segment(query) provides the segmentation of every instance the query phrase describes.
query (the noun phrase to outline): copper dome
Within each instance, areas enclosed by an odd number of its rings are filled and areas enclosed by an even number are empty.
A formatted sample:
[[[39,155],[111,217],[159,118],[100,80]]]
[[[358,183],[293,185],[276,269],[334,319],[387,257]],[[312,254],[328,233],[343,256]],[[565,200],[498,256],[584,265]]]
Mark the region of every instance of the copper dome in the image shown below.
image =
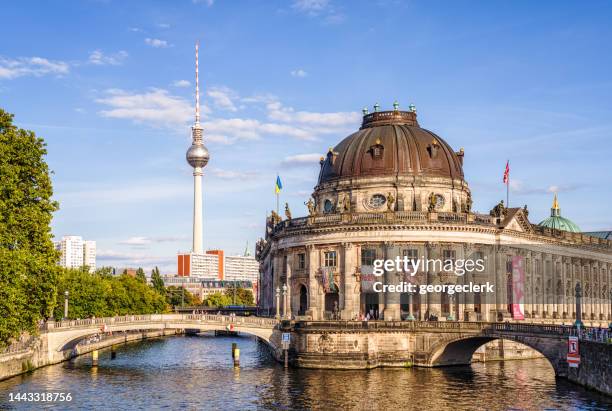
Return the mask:
[[[361,129],[347,137],[334,148],[329,151],[323,162],[318,184],[344,178],[387,176],[427,176],[453,179],[463,179],[463,172],[462,168],[463,152],[456,153],[443,139],[430,131],[420,127],[416,118],[416,112],[392,111],[383,111],[365,115]]]

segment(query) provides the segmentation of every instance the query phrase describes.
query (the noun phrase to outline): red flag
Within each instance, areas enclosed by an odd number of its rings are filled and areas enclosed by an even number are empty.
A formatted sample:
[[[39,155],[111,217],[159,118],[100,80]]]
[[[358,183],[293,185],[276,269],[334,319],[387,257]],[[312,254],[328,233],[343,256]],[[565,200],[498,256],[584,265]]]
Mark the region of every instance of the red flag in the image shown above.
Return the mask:
[[[503,183],[507,184],[509,180],[509,172],[510,170],[509,165],[509,161],[507,161],[507,162],[504,173],[503,178]]]

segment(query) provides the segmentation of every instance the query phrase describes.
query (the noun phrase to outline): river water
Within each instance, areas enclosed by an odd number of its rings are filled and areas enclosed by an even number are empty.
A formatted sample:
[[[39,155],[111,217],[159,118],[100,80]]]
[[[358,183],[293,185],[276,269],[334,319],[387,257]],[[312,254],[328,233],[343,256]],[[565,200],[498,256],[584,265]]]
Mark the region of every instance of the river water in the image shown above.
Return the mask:
[[[204,409],[225,410],[266,409],[333,409],[436,410],[579,409],[612,410],[612,400],[562,380],[555,380],[552,368],[545,359],[482,363],[470,366],[432,369],[382,369],[351,371],[285,369],[271,358],[264,344],[251,337],[218,337],[202,335],[162,338],[120,346],[115,359],[110,359],[110,351],[101,351],[99,366],[92,369],[89,355],[72,361],[39,369],[30,374],[0,382],[0,409],[101,409],[124,410],[149,409]],[[73,401],[52,403],[10,402],[10,395],[26,392],[70,393]],[[241,365],[239,369],[233,367],[231,356],[231,342],[237,342],[241,352]]]

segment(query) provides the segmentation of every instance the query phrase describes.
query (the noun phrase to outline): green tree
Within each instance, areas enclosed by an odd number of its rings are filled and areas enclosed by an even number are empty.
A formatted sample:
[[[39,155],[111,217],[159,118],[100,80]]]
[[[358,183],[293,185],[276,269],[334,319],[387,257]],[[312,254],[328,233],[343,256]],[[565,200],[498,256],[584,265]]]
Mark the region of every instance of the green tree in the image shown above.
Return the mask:
[[[146,283],[146,278],[144,270],[140,267],[139,267],[136,272],[136,278],[142,282]]]
[[[194,306],[201,305],[202,303],[201,299],[187,290],[181,287],[174,286],[170,286],[166,288],[166,296],[168,304],[174,307],[185,306]]]
[[[151,284],[154,289],[160,293],[164,293],[165,292],[165,288],[163,279],[161,277],[160,272],[157,266],[152,270],[151,277]]]
[[[63,293],[67,290],[69,294],[69,308],[68,317],[72,319],[77,318],[83,318],[133,314],[149,314],[167,311],[165,295],[148,286],[137,278],[127,275],[115,276],[92,274],[75,269],[63,269],[58,282],[59,291]],[[63,315],[63,304],[58,304],[55,310],[55,316],[60,319]]]
[[[228,305],[232,305],[232,299],[225,294],[219,292],[217,293],[212,293],[205,299],[204,304],[211,307],[223,307]]]
[[[250,290],[239,287],[234,288],[230,286],[230,287],[225,290],[225,295],[230,298],[231,304],[240,305],[250,306],[254,305],[254,297],[252,291]]]
[[[46,144],[31,131],[18,128],[13,123],[13,116],[0,108],[0,268],[0,345],[25,330],[34,331],[38,320],[50,316],[56,301],[56,281],[59,270],[56,264],[58,255],[53,246],[50,225],[53,212],[58,209],[58,204],[52,200],[52,187],[49,168],[45,161]]]
[[[114,269],[111,267],[104,266],[97,269],[96,269],[95,273],[101,277],[112,276],[114,275]]]

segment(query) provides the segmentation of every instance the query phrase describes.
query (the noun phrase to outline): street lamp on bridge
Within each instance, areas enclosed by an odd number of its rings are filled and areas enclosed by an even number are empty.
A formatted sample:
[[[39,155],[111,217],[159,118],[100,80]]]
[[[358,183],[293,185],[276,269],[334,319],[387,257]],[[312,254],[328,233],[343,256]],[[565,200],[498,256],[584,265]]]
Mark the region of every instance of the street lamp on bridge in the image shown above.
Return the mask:
[[[288,294],[287,292],[288,288],[286,283],[285,283],[282,288],[283,292],[283,318],[287,318],[287,300]]]
[[[64,294],[65,298],[64,307],[64,319],[67,319],[68,317],[68,306],[69,292],[67,289]]]

